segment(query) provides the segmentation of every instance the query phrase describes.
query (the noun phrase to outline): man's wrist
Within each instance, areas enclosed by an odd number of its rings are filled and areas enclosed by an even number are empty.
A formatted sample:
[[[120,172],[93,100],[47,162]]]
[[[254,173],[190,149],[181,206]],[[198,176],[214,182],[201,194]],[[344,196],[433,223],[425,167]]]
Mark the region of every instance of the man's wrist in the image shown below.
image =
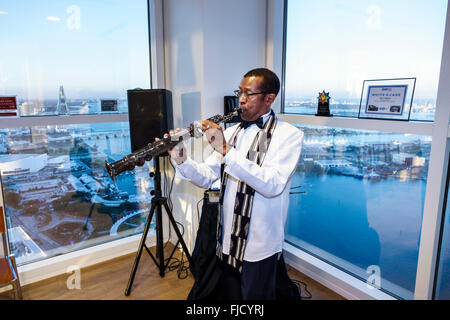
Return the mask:
[[[185,161],[185,159],[181,160],[180,162],[176,161],[175,161],[177,165],[180,165],[184,163]]]

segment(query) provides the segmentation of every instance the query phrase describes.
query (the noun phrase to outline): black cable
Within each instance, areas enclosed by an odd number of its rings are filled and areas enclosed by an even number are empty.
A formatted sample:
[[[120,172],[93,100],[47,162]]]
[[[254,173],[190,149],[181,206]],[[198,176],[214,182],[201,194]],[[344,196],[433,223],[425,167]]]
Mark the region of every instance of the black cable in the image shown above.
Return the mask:
[[[175,169],[172,165],[170,159],[167,156],[167,161],[170,165],[171,164],[173,171],[174,171],[173,174],[172,178],[170,182],[170,187],[168,182],[168,186],[167,189],[168,191],[168,198],[170,203],[170,207],[172,211],[173,209],[173,205],[172,198],[171,198],[173,186],[175,175]]]
[[[181,258],[180,263],[178,268],[177,273],[179,279],[184,279],[188,277],[189,271],[189,266],[186,265],[187,260],[186,262],[184,259],[184,251],[179,248],[181,251]],[[177,222],[176,222],[182,229],[182,235],[184,235],[184,227],[181,223]]]
[[[166,171],[167,163],[167,157],[163,157],[164,177],[164,183],[165,195],[168,201],[168,206],[172,211],[173,207],[170,197],[169,185],[168,180],[167,169]]]
[[[301,299],[312,299],[312,294],[308,291],[306,283],[300,280],[295,279],[291,279],[288,274],[288,276],[292,282],[296,285],[299,291]],[[301,293],[302,292],[301,285],[305,286],[304,287],[304,289],[308,295],[306,296],[302,296]],[[289,272],[290,268],[287,268],[287,272]],[[287,265],[286,267],[288,267]]]
[[[176,258],[172,257],[171,258],[172,261],[170,263],[169,259],[165,259],[168,264],[168,270],[170,271],[177,270],[177,275],[179,279],[184,279],[188,277],[189,271],[189,266],[186,265],[186,261],[184,259],[184,254],[183,250],[180,251],[182,251],[181,255],[181,259]],[[184,226],[180,223],[176,221],[177,224],[182,228],[181,235],[182,237],[184,234]],[[177,244],[177,249],[183,249],[178,247],[179,241]]]
[[[181,257],[180,259],[172,257],[170,259],[166,259],[165,262],[169,271],[177,270],[177,275],[179,279],[184,279],[188,277],[189,273],[189,266],[186,265],[187,260],[183,259],[185,255],[183,249],[179,247],[179,240],[177,244],[177,249],[181,249]],[[173,211],[173,205],[171,197],[172,193],[176,170],[172,163],[168,157],[164,157],[164,168],[168,167],[167,166],[167,161],[168,161],[173,170],[173,175],[170,184],[168,183],[167,170],[164,171],[164,185],[165,196],[167,200],[168,206],[171,211]],[[183,238],[185,230],[183,225],[179,222],[175,221],[182,229],[181,234]],[[169,238],[164,247],[168,244],[171,237],[171,225],[169,222]]]
[[[166,197],[167,201],[167,204],[170,210],[172,211],[170,200],[170,194],[168,194],[167,187],[167,180],[166,165],[166,159],[167,158],[163,157],[164,179],[164,192],[163,196]],[[163,249],[165,249],[171,237],[171,225],[169,222],[169,234],[167,242],[164,244]]]
[[[306,283],[305,283],[302,281],[294,279],[291,279],[295,284],[298,288],[300,293],[301,299],[310,299],[312,298],[312,294],[308,291]],[[304,287],[304,289],[308,295],[306,296],[302,296],[301,294],[302,290],[300,285],[303,285]]]
[[[169,164],[170,164],[172,168],[174,173],[173,174],[173,175],[169,191],[169,195],[171,195],[173,187],[174,181],[176,170],[171,161],[170,160],[169,158]]]

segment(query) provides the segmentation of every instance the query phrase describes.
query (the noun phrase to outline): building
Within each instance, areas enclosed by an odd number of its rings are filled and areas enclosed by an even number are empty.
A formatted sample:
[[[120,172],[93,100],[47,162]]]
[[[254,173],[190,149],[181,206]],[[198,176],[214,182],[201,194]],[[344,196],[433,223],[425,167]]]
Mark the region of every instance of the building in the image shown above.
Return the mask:
[[[11,154],[7,155],[0,155],[0,173],[4,176],[8,175],[12,175],[23,172],[36,173],[47,165],[47,154]]]

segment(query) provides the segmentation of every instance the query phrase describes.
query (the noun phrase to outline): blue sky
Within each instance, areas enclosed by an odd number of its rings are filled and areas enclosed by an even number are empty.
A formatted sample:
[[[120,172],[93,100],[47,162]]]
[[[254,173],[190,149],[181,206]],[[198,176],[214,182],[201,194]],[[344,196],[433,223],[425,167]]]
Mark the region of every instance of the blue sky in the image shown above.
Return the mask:
[[[126,98],[126,90],[135,87],[150,88],[147,6],[146,0],[119,1],[121,0],[69,1],[62,0],[56,1],[43,0],[37,1],[28,1],[22,0],[12,1],[0,0],[0,75],[0,94],[18,94],[20,98],[56,98],[59,86],[63,84],[67,99],[74,98],[100,97],[107,98]]]
[[[0,0],[0,95],[16,95],[29,98],[56,98],[59,86],[63,84],[67,98],[126,98],[126,89],[138,87],[149,88],[149,65],[147,11],[147,0],[66,0],[52,1]],[[333,98],[360,98],[363,80],[384,78],[417,77],[415,97],[420,98],[435,98],[439,73],[447,0],[313,0],[289,0],[286,87],[287,97],[316,98],[319,91],[327,90]]]
[[[442,50],[447,0],[369,0],[329,0],[311,1],[289,0],[286,74],[286,97],[309,97],[314,98],[323,90],[330,91],[330,96],[339,97],[360,98],[363,80],[411,77],[417,77],[415,98],[435,98],[437,87]]]

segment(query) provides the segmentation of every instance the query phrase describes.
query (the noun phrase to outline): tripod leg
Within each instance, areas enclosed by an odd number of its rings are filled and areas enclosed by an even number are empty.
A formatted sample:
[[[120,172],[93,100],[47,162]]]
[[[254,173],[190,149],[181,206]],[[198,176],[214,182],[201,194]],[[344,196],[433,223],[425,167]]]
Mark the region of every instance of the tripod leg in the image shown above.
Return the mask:
[[[193,269],[194,263],[189,252],[181,234],[176,224],[176,222],[172,214],[172,213],[167,204],[165,200],[163,203],[163,204],[170,221],[177,235],[178,239],[182,246],[184,252],[190,264],[190,266],[192,266],[191,270]]]
[[[90,210],[90,211],[86,220],[85,224],[83,228],[85,230],[87,230],[87,227],[91,216],[95,205],[95,203],[92,203]]]
[[[141,238],[139,247],[136,256],[132,269],[128,283],[125,292],[125,296],[129,296],[136,272],[140,259],[143,248],[145,245],[145,243],[150,226],[154,211],[156,207],[156,203],[157,201],[152,200],[151,209],[147,218],[143,234]]]
[[[161,277],[164,277],[165,274],[164,261],[163,233],[162,212],[161,204],[161,200],[157,200],[158,203],[156,209],[156,223],[157,231],[156,229],[157,245],[156,251],[157,255],[157,258],[159,258],[160,274]]]

